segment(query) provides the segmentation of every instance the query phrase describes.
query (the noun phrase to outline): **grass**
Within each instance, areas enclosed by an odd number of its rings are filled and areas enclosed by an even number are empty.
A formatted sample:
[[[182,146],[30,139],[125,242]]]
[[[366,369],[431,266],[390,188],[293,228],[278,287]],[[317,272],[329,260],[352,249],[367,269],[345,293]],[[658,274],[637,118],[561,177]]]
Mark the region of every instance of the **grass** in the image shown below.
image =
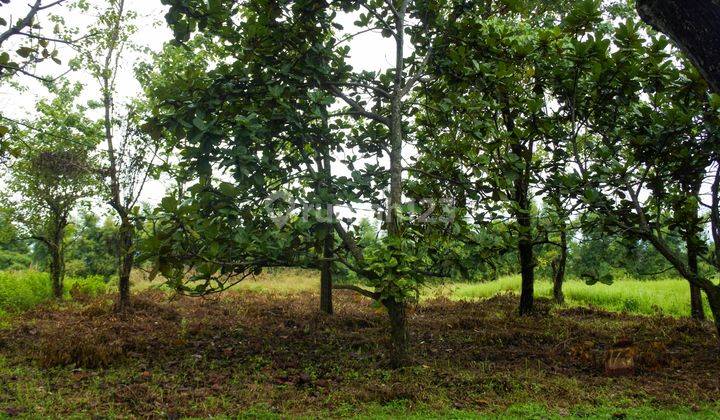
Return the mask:
[[[250,291],[286,294],[290,294],[308,291],[315,291],[319,286],[320,281],[318,273],[314,270],[298,269],[272,269],[265,271],[255,278],[247,279],[238,285],[236,289]]]
[[[19,313],[52,298],[48,274],[32,271],[0,272],[0,388],[0,419],[6,416],[35,417],[94,416],[121,417],[174,417],[180,414],[199,417],[236,418],[289,418],[421,419],[432,418],[477,419],[631,418],[646,419],[718,418],[717,381],[709,372],[718,372],[715,341],[688,320],[624,315],[608,315],[601,312],[560,308],[546,317],[517,320],[515,313],[516,298],[495,295],[519,292],[520,276],[511,276],[487,283],[454,283],[427,287],[413,316],[415,366],[397,372],[383,366],[385,318],[365,300],[346,292],[336,294],[336,317],[318,316],[316,309],[319,275],[313,270],[275,269],[239,284],[226,298],[210,301],[183,298],[168,303],[163,292],[142,292],[161,302],[144,307],[147,313],[126,323],[93,303],[41,306],[35,319]],[[618,312],[686,317],[689,311],[689,286],[681,279],[645,281],[623,278],[610,285],[589,285],[573,279],[565,283],[567,306],[592,306]],[[629,333],[647,348],[641,354],[659,356],[635,378],[605,378],[596,358],[612,341]],[[78,358],[103,356],[111,364],[100,368],[76,362],[45,368],[37,361],[54,353]],[[115,289],[98,278],[67,278],[66,295],[74,287],[89,295],[98,295]],[[135,272],[132,285],[135,291],[160,287],[161,281],[149,282]],[[551,297],[551,283],[540,279],[535,288],[537,297]]]
[[[625,408],[609,405],[576,407],[571,410],[557,410],[536,403],[524,404],[514,404],[501,411],[487,414],[469,410],[453,409],[439,411],[430,407],[410,407],[403,400],[386,405],[370,405],[363,408],[362,413],[358,414],[356,407],[350,406],[332,412],[318,413],[312,417],[306,418],[329,417],[341,417],[361,420],[372,419],[393,419],[416,420],[445,418],[446,419],[476,419],[480,420],[491,419],[560,419],[570,417],[588,419],[616,419],[621,418],[644,419],[684,419],[688,418],[707,419],[717,419],[720,406],[712,406],[689,408],[660,409],[652,406],[645,406]],[[284,417],[270,411],[265,407],[257,407],[243,414],[240,418],[250,418],[279,419]]]
[[[52,289],[49,274],[33,270],[23,270],[21,271],[0,271],[0,318],[4,317],[2,312],[16,312],[29,309],[52,298]],[[75,278],[69,277],[65,279],[64,285],[66,297],[69,297],[73,288],[89,296],[95,296],[107,292],[107,287],[101,276],[93,276],[86,278]]]
[[[589,285],[580,280],[570,279],[566,281],[563,288],[567,306],[594,306],[611,311],[649,315],[662,314],[677,317],[687,317],[690,312],[690,290],[686,280],[679,278],[670,278],[655,280],[640,280],[629,277],[615,279],[612,285],[601,284]],[[231,289],[284,295],[317,291],[319,287],[319,274],[312,269],[268,269],[258,276],[249,278]],[[425,299],[442,296],[455,300],[475,300],[489,298],[502,293],[510,293],[519,294],[521,279],[519,275],[514,275],[487,282],[460,282],[429,286],[424,288],[421,296]],[[541,278],[535,283],[535,297],[552,298],[552,282]],[[161,282],[157,281],[150,283],[138,277],[133,286],[135,290],[144,290],[159,286]],[[710,307],[705,299],[706,315],[711,316]]]
[[[685,319],[647,317],[568,308],[547,312],[546,316],[522,318],[515,313],[517,299],[506,295],[479,302],[464,302],[430,298],[413,309],[410,321],[414,364],[399,371],[386,367],[387,319],[366,300],[344,291],[335,296],[337,313],[332,318],[317,313],[317,292],[280,296],[241,290],[210,301],[180,297],[170,300],[162,292],[148,291],[134,295],[136,304],[130,318],[117,317],[112,311],[112,301],[104,298],[85,304],[70,303],[44,306],[16,317],[12,329],[0,332],[0,419],[5,414],[31,418],[153,418],[310,418],[411,419],[440,418],[474,419],[499,418],[716,418],[719,361],[713,336]],[[607,347],[629,333],[638,342],[638,375],[616,378],[604,375],[602,357]],[[547,309],[552,305],[541,298],[537,307]],[[92,360],[105,360],[99,368]]]
[[[595,306],[612,311],[651,315],[660,313],[677,317],[683,317],[689,315],[689,286],[684,279],[668,279],[645,281],[629,278],[620,278],[611,285],[599,284],[591,286],[582,281],[570,279],[564,285],[567,306]],[[26,310],[50,299],[52,295],[48,274],[31,270],[10,272],[0,272],[0,320],[5,312]],[[319,276],[316,271],[301,269],[270,269],[255,277],[247,279],[232,289],[285,295],[303,292],[315,292],[319,287]],[[423,298],[442,296],[455,300],[473,300],[489,298],[501,293],[520,293],[520,275],[503,277],[495,281],[478,283],[451,283],[426,287],[422,294]],[[67,278],[65,282],[66,294],[75,284],[87,294],[93,296],[107,292],[115,287],[111,284],[107,284],[99,277],[84,278]],[[162,280],[148,282],[140,272],[133,274],[133,290],[138,291],[161,286]],[[535,286],[535,296],[548,298],[552,296],[552,285],[548,280],[539,279]],[[706,313],[711,314],[706,301]]]
[[[588,285],[582,281],[574,280],[566,281],[563,288],[569,306],[586,306],[591,305],[612,311],[651,315],[659,313],[678,317],[687,316],[690,312],[690,292],[688,282],[682,279],[669,279],[646,281],[631,279],[620,279],[609,285],[602,284]],[[486,298],[505,292],[519,293],[521,280],[519,276],[508,276],[492,282],[482,283],[458,283],[446,285],[430,291],[430,293],[441,293],[457,300],[470,300]],[[539,280],[535,286],[535,296],[552,298],[552,285],[550,281]],[[706,313],[711,314],[706,300]]]

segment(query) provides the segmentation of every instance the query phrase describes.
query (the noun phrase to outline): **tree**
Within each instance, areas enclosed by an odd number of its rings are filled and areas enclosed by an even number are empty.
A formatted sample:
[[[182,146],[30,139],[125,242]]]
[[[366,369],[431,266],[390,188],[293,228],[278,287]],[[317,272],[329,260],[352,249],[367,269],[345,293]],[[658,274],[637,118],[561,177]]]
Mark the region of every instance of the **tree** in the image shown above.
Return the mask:
[[[573,48],[591,64],[581,71],[577,84],[583,87],[578,95],[560,95],[563,105],[576,110],[579,121],[584,121],[586,130],[570,142],[583,188],[582,200],[600,217],[603,226],[634,240],[643,240],[652,245],[684,278],[707,294],[715,319],[720,313],[720,289],[706,276],[691,268],[692,254],[689,259],[672,247],[673,238],[683,231],[690,240],[690,254],[697,250],[697,217],[696,206],[701,200],[695,194],[698,178],[715,179],[715,175],[706,171],[716,165],[717,147],[718,99],[707,92],[707,86],[685,62],[667,52],[668,41],[661,37],[654,37],[647,41],[640,35],[640,24],[629,20],[617,27],[610,37],[599,36],[579,42]],[[712,215],[718,202],[706,203]],[[610,54],[608,46],[612,42],[617,50]]]
[[[720,93],[720,4],[715,0],[687,0],[683,1],[663,0],[636,0],[636,6],[639,14],[644,21],[655,29],[664,33],[682,50],[698,69],[714,92]]]
[[[448,5],[407,0],[394,2],[372,0],[357,2],[343,1],[321,2],[304,0],[281,3],[260,1],[167,2],[172,6],[166,18],[175,31],[176,39],[200,51],[209,49],[223,57],[212,71],[203,69],[192,82],[184,77],[183,86],[192,83],[193,89],[179,101],[170,95],[155,96],[162,127],[190,142],[184,161],[199,171],[207,182],[192,191],[217,194],[218,187],[233,193],[248,182],[259,195],[242,197],[247,202],[256,202],[282,190],[298,191],[298,185],[286,181],[282,173],[296,173],[297,154],[327,156],[321,149],[297,148],[303,138],[317,133],[316,127],[304,134],[292,126],[297,115],[289,105],[297,101],[297,89],[304,84],[306,94],[317,109],[315,115],[330,142],[344,140],[347,150],[354,151],[342,161],[351,171],[352,177],[337,180],[333,188],[335,201],[356,203],[364,200],[385,209],[384,234],[379,242],[366,250],[359,246],[353,231],[334,218],[332,224],[342,244],[333,259],[359,273],[374,290],[353,286],[340,286],[380,301],[389,312],[392,340],[391,362],[395,365],[405,364],[408,358],[407,304],[415,295],[431,262],[417,230],[405,224],[400,217],[404,187],[403,157],[408,153],[405,144],[412,139],[409,117],[413,112],[412,97],[432,58],[432,39],[437,20],[448,18]],[[344,44],[349,38],[373,31],[393,40],[393,67],[383,72],[356,72],[348,65],[349,49]],[[211,188],[209,175],[215,162],[244,169],[232,173],[233,183]],[[292,223],[279,230],[299,237],[278,242],[296,247],[311,243],[300,224]],[[248,258],[238,258],[225,264],[216,264],[207,269],[208,277],[224,269],[235,274],[246,271]],[[357,30],[341,36],[338,14],[358,12]],[[268,84],[262,88],[271,99],[260,102],[243,100],[248,88],[255,88],[261,81]],[[254,264],[278,262],[276,258],[290,253],[271,247],[267,259],[253,253],[246,255]],[[245,232],[265,225],[266,216],[250,212],[257,220],[246,219],[243,226]],[[209,39],[213,46],[192,44],[191,35],[196,32]],[[266,105],[274,101],[283,114],[269,119],[273,124],[265,125],[271,110]],[[245,243],[236,238],[224,243],[246,251]],[[326,114],[330,104],[341,103],[345,108]],[[194,204],[193,212],[209,210]],[[198,112],[210,104],[211,113]],[[196,203],[211,204],[198,198]],[[298,265],[298,257],[289,261]],[[256,182],[253,186],[244,176]],[[262,232],[253,231],[256,238]]]
[[[66,261],[75,263],[77,267],[75,274],[79,276],[99,275],[109,278],[118,272],[117,232],[118,228],[113,219],[107,218],[101,221],[97,214],[87,212],[80,215],[79,219],[75,224],[76,228],[73,233],[67,248]]]
[[[141,130],[146,105],[140,99],[132,100],[125,104],[121,103],[118,93],[117,76],[134,48],[129,39],[136,30],[134,23],[135,13],[127,9],[124,0],[110,0],[106,7],[97,10],[100,16],[97,25],[92,31],[97,35],[79,44],[80,55],[73,64],[88,71],[97,82],[101,93],[100,103],[103,111],[104,137],[103,192],[119,220],[117,235],[118,259],[118,282],[119,294],[117,309],[123,312],[130,304],[130,276],[135,260],[139,210],[138,203],[148,179],[153,175],[160,149],[158,142]]]
[[[18,231],[17,227],[12,224],[12,211],[8,208],[0,207],[0,270],[14,270],[27,269],[31,264],[29,241],[23,239]]]
[[[58,64],[62,63],[58,56],[57,44],[66,44],[73,43],[67,35],[63,33],[60,25],[56,24],[51,33],[44,29],[40,21],[40,16],[51,10],[58,8],[68,0],[34,0],[15,21],[12,21],[13,16],[9,9],[20,2],[7,0],[0,3],[0,12],[8,11],[7,15],[0,16],[0,84],[10,80],[12,76],[19,74],[43,81],[47,81],[46,77],[38,76],[31,70],[35,65],[47,59],[51,59]],[[0,112],[0,157],[4,156],[10,147],[3,142],[3,137],[7,136],[10,130],[10,125],[5,125],[12,122]]]
[[[428,101],[420,123],[428,126],[428,138],[420,147],[427,167],[443,167],[441,171],[422,170],[423,175],[438,173],[448,182],[462,184],[460,202],[466,203],[469,198],[477,203],[471,211],[476,222],[508,216],[513,219],[522,283],[519,311],[522,315],[532,312],[536,262],[534,246],[549,241],[541,236],[534,221],[533,202],[543,191],[546,182],[543,178],[547,170],[564,171],[560,153],[550,153],[558,138],[566,136],[564,120],[567,116],[553,110],[551,94],[555,75],[554,64],[563,59],[563,45],[568,42],[573,30],[596,24],[601,16],[597,2],[581,2],[564,17],[561,27],[556,20],[563,17],[558,3],[530,3],[513,7],[490,3],[471,6],[449,20],[449,28],[443,32],[438,50],[436,73],[426,86],[434,92]],[[448,172],[448,155],[457,166]],[[566,200],[556,197],[558,206]]]
[[[22,123],[28,128],[20,132],[13,138],[25,146],[21,155],[12,162],[5,195],[11,207],[13,221],[22,233],[45,247],[50,257],[50,271],[54,295],[57,299],[62,297],[65,268],[66,229],[71,222],[70,214],[92,195],[94,184],[93,179],[96,168],[91,154],[98,141],[98,125],[84,117],[85,109],[74,104],[74,100],[81,90],[79,85],[72,86],[65,84],[54,89],[56,96],[52,101],[42,101],[36,106],[40,116],[31,122]]]
[[[44,79],[30,72],[30,67],[46,59],[51,59],[59,64],[58,49],[51,47],[58,43],[66,44],[71,43],[60,31],[59,25],[55,26],[52,34],[47,33],[39,21],[39,16],[49,10],[58,7],[68,0],[34,0],[34,2],[28,5],[26,11],[15,21],[10,21],[11,15],[0,17],[0,27],[8,27],[0,32],[0,83],[17,73],[44,80]],[[10,0],[0,3],[0,10],[6,10],[11,7]]]

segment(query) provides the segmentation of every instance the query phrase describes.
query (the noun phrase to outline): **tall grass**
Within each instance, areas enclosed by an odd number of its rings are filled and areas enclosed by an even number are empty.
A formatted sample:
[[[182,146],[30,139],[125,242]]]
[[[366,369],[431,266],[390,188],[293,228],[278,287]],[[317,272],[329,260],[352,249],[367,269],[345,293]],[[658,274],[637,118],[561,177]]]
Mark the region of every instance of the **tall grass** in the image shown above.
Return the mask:
[[[0,311],[6,312],[27,310],[41,303],[52,299],[52,289],[49,274],[32,270],[25,270],[21,271],[0,271]],[[69,297],[69,291],[74,287],[81,292],[88,295],[97,295],[107,292],[107,287],[102,277],[98,276],[83,278],[66,278],[64,283],[65,295]]]
[[[647,281],[626,278],[617,280],[610,285],[601,284],[589,285],[582,281],[574,280],[566,281],[563,288],[568,306],[583,306],[592,305],[613,311],[624,311],[643,314],[652,314],[661,313],[673,316],[688,316],[690,312],[690,291],[688,282],[682,279],[668,279]],[[443,294],[447,294],[451,299],[466,300],[485,298],[504,292],[519,293],[521,281],[520,276],[508,276],[492,282],[482,283],[457,283],[444,286],[441,290]],[[552,297],[552,282],[540,280],[535,283],[535,297]],[[710,314],[709,307],[705,300],[706,313]]]

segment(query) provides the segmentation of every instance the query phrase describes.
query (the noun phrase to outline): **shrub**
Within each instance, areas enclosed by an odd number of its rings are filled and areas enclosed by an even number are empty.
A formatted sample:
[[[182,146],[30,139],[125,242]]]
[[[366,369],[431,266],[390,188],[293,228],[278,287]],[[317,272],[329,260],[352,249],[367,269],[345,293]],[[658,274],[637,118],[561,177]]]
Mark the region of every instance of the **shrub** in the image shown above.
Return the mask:
[[[70,291],[70,296],[74,297],[72,292],[74,289],[76,294],[80,294],[89,297],[93,297],[104,294],[108,292],[108,286],[103,276],[97,275],[81,278],[70,278],[66,280],[65,286],[66,290]]]
[[[24,270],[22,271],[0,271],[0,309],[7,311],[20,311],[29,309],[41,303],[52,299],[52,291],[49,274],[32,270]],[[65,283],[66,297],[72,297],[70,291],[74,290],[75,295],[87,298],[107,293],[107,285],[101,276],[91,276],[86,278],[79,278],[67,277]]]
[[[24,253],[20,253],[8,250],[0,249],[0,270],[23,270],[28,268],[32,263],[31,257]]]
[[[82,276],[87,270],[86,264],[80,260],[74,259],[66,262],[65,269],[66,275],[74,277]]]
[[[24,271],[10,271],[0,272],[0,308],[10,311],[26,310],[51,298],[52,292],[49,276],[48,274],[30,270]]]

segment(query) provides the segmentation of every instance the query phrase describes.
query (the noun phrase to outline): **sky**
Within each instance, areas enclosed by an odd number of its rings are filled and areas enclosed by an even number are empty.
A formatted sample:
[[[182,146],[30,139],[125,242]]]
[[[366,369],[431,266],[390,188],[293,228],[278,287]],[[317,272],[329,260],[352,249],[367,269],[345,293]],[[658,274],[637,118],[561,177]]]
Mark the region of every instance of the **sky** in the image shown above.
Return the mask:
[[[138,30],[132,40],[135,44],[146,47],[153,51],[160,51],[165,43],[171,40],[172,33],[163,19],[168,7],[161,4],[159,0],[126,0],[126,6],[139,15],[136,24]],[[350,64],[357,70],[383,70],[389,68],[394,58],[394,46],[391,40],[383,37],[376,33],[367,33],[352,39],[349,43],[351,50]],[[26,76],[19,79],[27,88],[23,91],[19,91],[8,85],[0,85],[0,110],[10,118],[21,119],[33,115],[36,102],[48,96],[46,89],[39,83]],[[136,54],[131,54],[123,61],[118,79],[118,102],[141,95],[142,88],[134,77],[133,68],[136,63],[148,59]],[[97,18],[94,10],[84,11],[63,6],[51,9],[53,13],[61,16],[69,27],[77,28],[80,34],[87,33],[87,29]],[[58,46],[63,64],[58,65],[50,61],[41,64],[34,70],[37,75],[55,77],[63,74],[68,70],[67,63],[75,54],[71,47]],[[72,72],[65,75],[69,80],[81,82],[85,87],[84,95],[77,101],[81,103],[99,97],[98,84],[94,79],[81,72]],[[16,0],[7,5],[0,7],[0,16],[9,21],[25,14],[28,8],[28,1]],[[141,201],[155,205],[166,194],[163,182],[153,181],[145,188]],[[357,18],[352,15],[343,15],[338,18],[348,33],[353,32],[353,23]],[[40,16],[40,21],[46,28],[50,28],[48,12]],[[89,0],[90,6],[102,6],[105,2],[101,0]],[[369,213],[360,215],[369,218]],[[52,0],[43,0],[47,4]]]

